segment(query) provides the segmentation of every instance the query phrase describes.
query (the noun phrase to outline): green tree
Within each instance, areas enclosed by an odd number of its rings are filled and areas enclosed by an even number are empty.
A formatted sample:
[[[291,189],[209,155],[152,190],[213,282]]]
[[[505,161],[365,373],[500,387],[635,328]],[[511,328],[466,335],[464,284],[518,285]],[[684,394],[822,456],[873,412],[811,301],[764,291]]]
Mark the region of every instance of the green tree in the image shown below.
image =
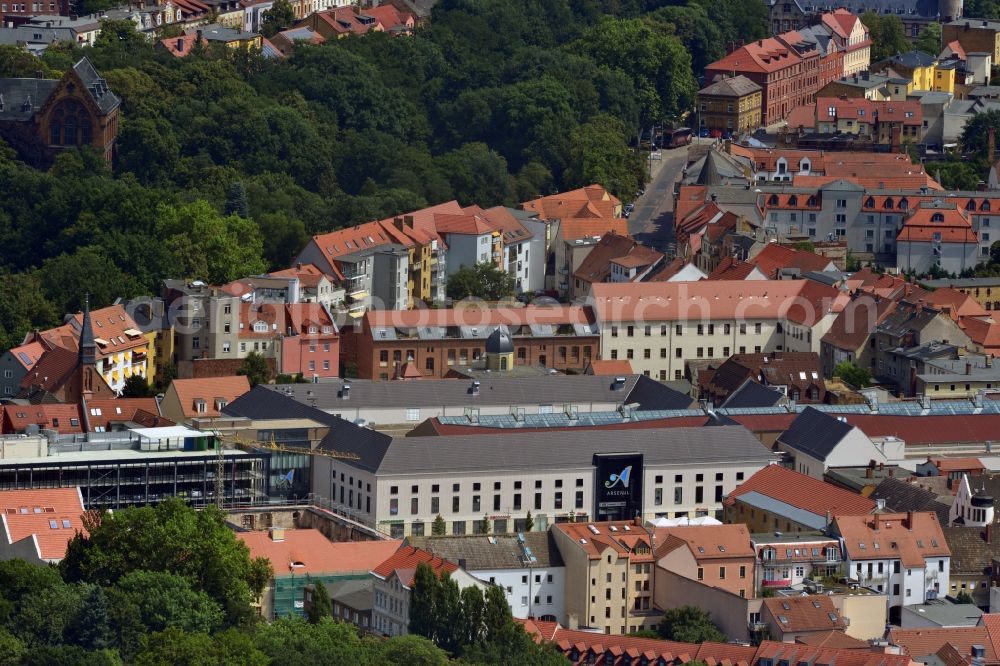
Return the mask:
[[[195,592],[202,592],[221,606],[227,623],[233,624],[245,621],[254,615],[249,603],[263,590],[258,570],[271,568],[266,560],[252,560],[246,547],[226,525],[224,514],[213,506],[197,511],[177,499],[170,499],[154,507],[134,507],[88,517],[85,521],[87,533],[78,533],[69,544],[66,556],[58,565],[66,580],[86,582],[107,586],[118,584],[129,574],[136,571],[163,572],[184,578]]]
[[[1000,241],[995,241],[990,247],[990,262],[996,264],[1000,264]]]
[[[118,615],[116,623],[126,631],[136,631],[138,636],[173,628],[187,632],[212,631],[222,626],[224,617],[221,606],[205,592],[193,589],[191,583],[183,576],[163,571],[140,571],[127,572],[110,590],[109,594]]]
[[[229,188],[224,211],[226,216],[235,215],[249,220],[250,216],[248,198],[246,188],[242,180],[238,180],[232,182]]]
[[[475,645],[481,642],[484,631],[485,598],[478,587],[470,585],[462,590],[460,599],[461,611],[459,618],[460,624],[458,631],[461,644],[465,646]]]
[[[432,524],[432,535],[437,536],[442,536],[446,534],[446,523],[443,518],[439,513],[435,518]]]
[[[409,611],[409,633],[433,640],[435,628],[435,603],[438,596],[437,589],[440,583],[432,568],[425,563],[418,564],[414,573],[414,581],[410,596]]]
[[[0,628],[0,666],[16,666],[21,663],[21,659],[25,652],[25,646],[20,640],[4,628]]]
[[[502,588],[492,584],[486,589],[483,622],[485,629],[484,641],[488,643],[499,643],[509,638],[509,628],[512,624],[512,618],[510,608]]]
[[[150,397],[155,394],[145,377],[138,375],[132,375],[125,380],[120,397],[127,398],[137,398]]]
[[[989,134],[992,129],[1000,141],[1000,110],[987,110],[976,114],[965,123],[961,138],[961,142],[964,154],[974,156],[980,159],[989,160]]]
[[[139,666],[231,666],[238,664],[245,666],[266,666],[273,662],[266,654],[256,647],[248,634],[234,631],[228,631],[212,636],[206,633],[189,633],[176,628],[171,628],[162,632],[150,634],[143,638],[142,648],[129,663]]]
[[[383,643],[381,653],[382,663],[403,666],[446,666],[450,663],[447,653],[442,650],[426,639],[419,636],[409,635],[392,637]]]
[[[326,586],[322,581],[318,581],[313,584],[313,591],[311,603],[307,610],[307,620],[312,624],[317,624],[322,619],[328,617],[332,617],[332,603]]]
[[[78,616],[70,627],[69,639],[73,644],[89,650],[98,650],[110,647],[114,639],[108,598],[103,588],[96,585],[87,585],[83,591]]]
[[[44,293],[37,273],[18,273],[11,275],[0,275],[0,350],[4,350],[21,344],[26,334],[35,329],[43,329],[56,324],[58,320],[58,313]]]
[[[914,49],[936,56],[941,52],[942,46],[941,42],[942,38],[942,28],[940,23],[936,22],[930,22],[920,32],[914,43]]]
[[[872,43],[871,50],[871,62],[874,64],[899,53],[911,50],[910,44],[906,37],[903,25],[899,18],[894,15],[879,15],[871,12],[867,12],[862,15],[861,20],[869,29]]]
[[[507,203],[512,203],[513,183],[507,169],[507,163],[503,156],[483,143],[466,143],[459,148],[441,156],[437,161],[441,170],[446,176],[457,200],[464,205],[476,204],[485,207]]]
[[[449,573],[444,572],[435,588],[434,607],[434,641],[438,646],[452,654],[459,654],[463,647],[461,631],[462,626],[461,622],[462,608],[459,586]]]
[[[800,241],[793,245],[794,249],[808,252],[815,253],[815,246],[809,241]]]
[[[490,301],[498,301],[512,296],[515,292],[515,283],[513,278],[510,274],[490,263],[484,262],[473,267],[463,266],[450,276],[447,281],[446,290],[448,297],[454,300],[474,298]]]
[[[871,385],[872,381],[871,372],[866,368],[858,366],[849,361],[843,361],[836,365],[833,371],[833,376],[841,378],[846,383],[857,388],[863,388]]]
[[[47,299],[59,313],[73,313],[82,311],[84,296],[89,293],[91,308],[104,307],[113,303],[116,298],[142,295],[144,291],[141,285],[122,271],[101,247],[90,246],[81,248],[72,254],[63,254],[45,261],[39,271],[41,286]]]
[[[266,359],[263,355],[257,352],[250,352],[243,360],[240,366],[236,371],[238,375],[246,375],[251,386],[269,383],[272,375],[271,368]]]
[[[27,651],[22,659],[21,666],[49,666],[56,664],[71,666],[122,666],[122,659],[114,650],[108,649],[89,651],[81,647],[72,645],[60,645],[58,646],[42,646]]]
[[[491,522],[487,514],[483,518],[480,522],[479,526],[481,534],[487,535],[491,533]]]
[[[524,531],[529,532],[533,531],[534,525],[534,519],[532,515],[530,509],[526,515],[525,520]]]
[[[645,164],[639,154],[628,148],[628,137],[624,123],[610,116],[602,114],[575,128],[571,135],[570,165],[564,179],[571,188],[596,183],[604,185],[611,193],[620,198],[630,199],[645,181]]]
[[[80,586],[60,584],[39,591],[22,599],[20,610],[17,616],[17,623],[10,629],[28,646],[51,645],[59,645],[65,643],[80,616],[82,605]]]
[[[658,627],[660,634],[664,639],[690,643],[717,642],[725,642],[726,638],[713,623],[708,612],[698,607],[692,606],[683,606],[666,611]]]
[[[961,590],[955,599],[956,604],[976,604],[974,599],[967,591]]]
[[[325,618],[315,625],[307,623],[302,617],[280,619],[261,629],[256,635],[255,646],[270,659],[270,663],[285,666],[312,666],[316,664],[376,664],[385,663],[379,660],[380,646],[377,642],[361,639],[352,625]]]
[[[261,21],[261,33],[266,37],[271,37],[275,34],[291,26],[295,21],[295,15],[294,10],[289,0],[275,0],[271,8],[267,10],[262,14]]]

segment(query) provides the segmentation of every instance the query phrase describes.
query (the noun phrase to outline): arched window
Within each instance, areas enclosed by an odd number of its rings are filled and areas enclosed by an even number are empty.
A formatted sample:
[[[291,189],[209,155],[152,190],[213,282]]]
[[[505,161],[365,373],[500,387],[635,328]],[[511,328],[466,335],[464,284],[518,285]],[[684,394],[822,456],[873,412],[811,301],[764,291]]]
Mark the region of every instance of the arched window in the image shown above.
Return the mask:
[[[68,99],[59,104],[50,114],[50,145],[63,146],[90,145],[93,139],[93,122],[87,109],[79,102],[73,99]]]
[[[944,218],[943,214],[939,213],[934,213],[932,216],[931,221],[934,222],[943,222]]]
[[[817,198],[814,196],[810,196],[808,200],[808,206],[816,206],[818,203]]]
[[[966,206],[966,210],[971,211],[975,211],[976,209],[976,204],[974,200],[969,200]]]
[[[875,201],[873,197],[869,197],[865,202],[865,206],[869,208],[874,208],[875,206]]]
[[[908,210],[908,199],[904,197],[900,200],[899,205],[899,209],[902,210]]]
[[[790,206],[795,206],[798,204],[797,197],[796,195],[792,195],[789,197],[788,204]]]
[[[894,201],[891,197],[887,197],[885,201],[884,206],[885,208],[890,210],[894,208]]]
[[[770,198],[769,199],[768,204],[774,206],[774,205],[778,205],[778,200],[779,202],[777,195],[772,194]]]
[[[981,211],[989,211],[991,210],[991,206],[989,201],[987,200],[985,201],[984,201],[981,207]]]

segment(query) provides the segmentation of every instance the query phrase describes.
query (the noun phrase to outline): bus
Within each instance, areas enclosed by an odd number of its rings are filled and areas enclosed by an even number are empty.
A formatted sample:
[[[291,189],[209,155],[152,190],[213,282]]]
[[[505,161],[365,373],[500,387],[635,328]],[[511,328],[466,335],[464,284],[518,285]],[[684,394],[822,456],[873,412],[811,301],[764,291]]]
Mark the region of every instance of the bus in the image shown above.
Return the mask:
[[[662,135],[661,146],[664,148],[673,148],[687,145],[691,143],[692,137],[692,129],[684,127],[666,131]]]

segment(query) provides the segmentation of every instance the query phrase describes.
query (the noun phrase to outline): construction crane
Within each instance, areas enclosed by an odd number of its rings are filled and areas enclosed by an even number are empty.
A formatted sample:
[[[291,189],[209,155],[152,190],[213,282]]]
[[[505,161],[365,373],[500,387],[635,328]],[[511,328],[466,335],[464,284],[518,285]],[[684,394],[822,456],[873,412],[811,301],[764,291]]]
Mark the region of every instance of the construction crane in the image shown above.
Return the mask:
[[[222,510],[224,502],[225,451],[227,447],[223,444],[230,443],[235,448],[248,452],[257,449],[263,449],[280,452],[316,456],[321,456],[343,460],[360,460],[360,456],[354,453],[335,450],[323,450],[300,447],[287,446],[276,442],[272,433],[271,441],[256,440],[250,441],[244,439],[237,434],[226,434],[213,430],[213,435],[218,439],[214,485],[215,505]]]

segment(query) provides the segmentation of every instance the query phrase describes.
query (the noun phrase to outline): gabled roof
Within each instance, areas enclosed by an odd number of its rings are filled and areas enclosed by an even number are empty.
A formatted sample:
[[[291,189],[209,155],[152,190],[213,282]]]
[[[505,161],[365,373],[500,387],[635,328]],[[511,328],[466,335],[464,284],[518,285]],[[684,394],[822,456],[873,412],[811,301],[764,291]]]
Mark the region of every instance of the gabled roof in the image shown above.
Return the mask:
[[[992,535],[993,526],[988,530],[983,528],[973,527],[958,526],[954,527],[941,527],[951,552],[950,571],[952,576],[967,576],[976,577],[990,574],[993,559],[1000,559],[1000,535]]]
[[[726,501],[728,505],[734,500],[757,502],[759,498],[768,498],[788,507],[804,511],[814,516],[823,518],[824,524],[828,511],[832,516],[860,514],[867,514],[875,508],[874,501],[838,487],[779,465],[770,465],[761,469],[730,493]],[[780,510],[780,505],[775,505],[775,510]],[[750,497],[751,493],[756,494],[756,498]]]
[[[888,638],[891,643],[900,647],[911,659],[916,660],[935,654],[948,643],[968,655],[972,645],[983,645],[986,649],[986,663],[993,664],[998,663],[997,654],[985,626],[973,627],[926,628],[920,629],[906,629],[894,627],[890,630]]]
[[[371,573],[383,581],[395,573],[398,575],[401,584],[408,588],[412,585],[413,578],[416,567],[421,563],[429,565],[436,575],[440,576],[446,573],[453,573],[459,569],[457,564],[436,556],[430,552],[413,546],[403,546],[388,558],[376,566],[372,568]]]
[[[764,280],[766,277],[754,264],[730,257],[725,257],[711,273],[705,278],[710,281],[724,281],[747,280],[753,273],[759,273]]]
[[[842,631],[834,630],[830,630],[825,632],[810,634],[796,637],[795,642],[797,643],[819,648],[848,649],[863,651],[871,651],[871,645],[864,641],[849,636]]]
[[[594,184],[579,189],[547,196],[521,203],[520,207],[524,210],[538,213],[541,219],[548,220],[574,218],[614,217],[616,207],[620,205],[621,201],[608,192],[602,185]]]
[[[596,218],[561,218],[559,225],[558,234],[567,242],[589,238],[599,238],[610,232],[621,237],[628,237],[628,221],[623,218],[608,218],[598,217]]]
[[[175,379],[168,390],[175,391],[185,416],[191,418],[220,416],[215,398],[224,398],[227,404],[251,390],[247,376],[238,375],[236,376],[189,379]],[[198,411],[195,406],[196,399],[206,402],[206,407],[204,411]]]
[[[0,512],[8,545],[27,539],[33,540],[36,553],[41,560],[57,562],[65,556],[68,543],[78,532],[87,534],[82,522],[85,511],[81,493],[78,488],[53,488],[9,491],[0,491]]]
[[[964,212],[956,204],[940,203],[924,204],[914,210],[906,220],[897,238],[898,241],[956,243],[974,244],[979,242],[977,236]]]
[[[878,324],[896,308],[896,301],[886,298],[862,296],[853,300],[837,317],[826,334],[822,338],[822,343],[831,345],[835,348],[855,353],[866,344],[870,335]]]
[[[731,408],[766,407],[777,405],[785,396],[780,391],[766,387],[753,379],[747,378],[739,388],[734,391],[726,398],[720,407]]]
[[[950,551],[936,514],[931,512],[910,512],[906,513],[877,513],[869,515],[834,515],[834,528],[844,539],[844,547],[852,560],[889,559],[900,559],[903,567],[924,568],[926,557],[949,557]]]
[[[762,251],[748,261],[757,266],[768,278],[776,279],[783,268],[797,268],[803,273],[814,271],[819,272],[836,269],[834,262],[828,258],[808,251],[794,249],[770,242]]]
[[[496,535],[430,536],[409,538],[408,545],[420,548],[453,562],[464,562],[463,567],[470,572],[483,570],[522,569],[533,567],[562,567],[564,563],[550,531],[537,532],[519,534]],[[526,553],[530,553],[534,560],[528,561]]]
[[[838,419],[834,416],[808,406],[793,422],[791,426],[778,437],[778,441],[817,460],[824,461],[853,429],[851,425]]]
[[[698,95],[728,96],[726,97],[742,97],[762,90],[761,86],[742,75],[732,77],[728,77],[722,78],[699,91]]]
[[[34,365],[40,360],[47,348],[41,341],[34,341],[9,349],[8,352],[16,362],[26,370],[32,370]]]
[[[318,529],[289,529],[270,531],[237,532],[236,536],[249,548],[251,557],[264,557],[271,562],[275,576],[302,575],[355,574],[367,573],[391,557],[403,545],[401,540],[331,542]]]
[[[687,548],[695,560],[729,559],[742,557],[751,558],[755,557],[755,551],[750,540],[750,534],[744,524],[725,524],[659,528],[655,530],[658,543],[656,554],[658,558],[680,546]]]
[[[843,632],[847,628],[847,624],[829,597],[822,595],[811,595],[799,597],[766,598],[762,601],[776,622],[778,629],[783,632],[805,632],[834,630]]]
[[[922,511],[928,511],[936,513],[942,525],[947,524],[949,519],[950,505],[939,500],[937,494],[910,480],[892,477],[881,480],[870,496],[873,500],[884,500],[886,509],[893,512]]]
[[[651,266],[663,259],[664,255],[641,244],[627,236],[620,236],[612,232],[605,234],[584,259],[574,273],[574,277],[589,283],[606,281],[612,273],[611,263],[617,263],[624,266],[637,267]]]

